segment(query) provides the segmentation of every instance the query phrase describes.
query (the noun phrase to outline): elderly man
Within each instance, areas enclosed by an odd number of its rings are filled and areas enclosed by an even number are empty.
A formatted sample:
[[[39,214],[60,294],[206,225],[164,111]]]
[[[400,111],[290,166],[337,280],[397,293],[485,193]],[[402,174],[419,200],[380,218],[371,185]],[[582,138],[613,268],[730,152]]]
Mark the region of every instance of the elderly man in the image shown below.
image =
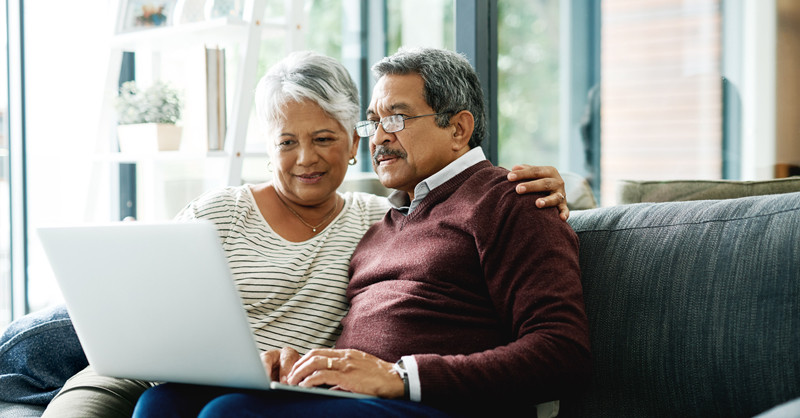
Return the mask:
[[[357,133],[370,140],[374,167],[382,184],[396,190],[390,198],[393,209],[368,231],[354,252],[350,267],[351,280],[347,293],[351,306],[335,349],[314,349],[301,357],[291,348],[266,353],[263,360],[274,376],[290,384],[305,386],[332,386],[336,389],[375,395],[377,399],[359,400],[316,397],[289,398],[275,393],[232,393],[219,396],[204,407],[200,416],[265,416],[269,415],[386,416],[508,415],[522,410],[529,416],[534,403],[567,397],[589,378],[590,366],[589,340],[580,281],[577,237],[555,209],[531,210],[539,194],[519,196],[506,178],[508,171],[487,162],[479,146],[486,133],[483,96],[475,71],[462,55],[439,49],[411,49],[386,58],[372,67],[377,79],[368,111],[368,120],[357,123]]]
[[[390,198],[394,209],[368,231],[353,255],[348,296],[352,305],[336,347],[343,350],[314,350],[305,356],[288,376],[289,383],[305,385],[333,384],[343,389],[414,400],[462,413],[480,406],[520,405],[562,397],[588,377],[590,358],[587,327],[579,278],[577,238],[569,226],[559,220],[557,210],[529,211],[531,197],[515,195],[513,186],[504,181],[507,171],[490,165],[479,146],[485,135],[484,103],[478,77],[462,56],[441,49],[403,50],[373,66],[378,79],[368,111],[369,120],[359,124],[359,135],[369,136],[375,169],[383,185],[397,190]],[[399,360],[399,366],[385,364]]]

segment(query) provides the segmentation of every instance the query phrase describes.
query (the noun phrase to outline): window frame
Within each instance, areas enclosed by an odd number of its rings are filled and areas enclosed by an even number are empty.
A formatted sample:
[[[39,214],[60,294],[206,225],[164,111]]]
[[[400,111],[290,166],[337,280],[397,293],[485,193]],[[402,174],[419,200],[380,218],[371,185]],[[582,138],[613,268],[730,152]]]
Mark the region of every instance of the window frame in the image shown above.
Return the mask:
[[[12,320],[29,312],[27,267],[28,263],[28,231],[26,177],[27,169],[25,123],[25,102],[24,17],[23,0],[6,2],[7,20],[6,25],[8,44],[8,116],[10,228],[11,313]]]
[[[498,82],[497,59],[498,54],[497,39],[497,0],[454,0],[455,50],[464,54],[476,70],[483,90],[486,107],[487,135],[481,144],[487,159],[496,165],[498,161],[498,111],[497,98]]]

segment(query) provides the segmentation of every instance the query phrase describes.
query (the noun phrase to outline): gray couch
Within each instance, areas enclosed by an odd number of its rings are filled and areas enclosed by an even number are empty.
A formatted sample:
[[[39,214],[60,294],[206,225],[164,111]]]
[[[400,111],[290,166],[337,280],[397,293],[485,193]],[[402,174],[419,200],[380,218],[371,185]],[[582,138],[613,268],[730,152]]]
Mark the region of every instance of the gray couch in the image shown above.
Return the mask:
[[[734,199],[634,204],[572,212],[569,222],[580,238],[580,259],[594,362],[593,377],[589,388],[574,399],[562,399],[559,416],[648,417],[750,417],[800,396],[800,192]],[[800,404],[785,405],[782,416],[800,416]]]
[[[570,399],[561,399],[559,417],[606,417],[750,417],[800,396],[800,192],[726,200],[631,204],[605,208],[573,211],[569,221],[581,241],[581,266],[594,360],[593,378],[588,388]],[[800,404],[788,404],[789,414],[776,416],[800,416]],[[13,415],[8,405],[0,408],[0,417],[30,415]],[[36,406],[27,412],[37,413]]]

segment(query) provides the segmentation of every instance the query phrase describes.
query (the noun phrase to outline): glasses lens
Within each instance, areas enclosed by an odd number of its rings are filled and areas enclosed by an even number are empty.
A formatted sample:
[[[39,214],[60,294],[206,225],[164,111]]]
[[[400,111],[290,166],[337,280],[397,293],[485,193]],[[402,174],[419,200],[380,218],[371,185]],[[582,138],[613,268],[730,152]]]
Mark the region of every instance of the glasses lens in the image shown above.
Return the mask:
[[[404,120],[402,115],[393,115],[383,118],[381,122],[384,130],[384,131],[388,133],[392,133],[400,131],[404,129]]]
[[[356,128],[357,134],[361,137],[368,137],[374,134],[376,130],[377,122],[369,121],[361,121],[356,124]]]

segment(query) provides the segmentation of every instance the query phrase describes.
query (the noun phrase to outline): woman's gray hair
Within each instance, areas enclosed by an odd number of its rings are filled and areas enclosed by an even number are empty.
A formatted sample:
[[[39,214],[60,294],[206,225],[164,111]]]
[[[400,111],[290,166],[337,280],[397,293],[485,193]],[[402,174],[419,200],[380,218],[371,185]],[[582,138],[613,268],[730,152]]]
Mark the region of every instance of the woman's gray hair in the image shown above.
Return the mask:
[[[339,122],[348,133],[352,132],[358,119],[360,110],[358,90],[346,68],[337,60],[323,55],[308,51],[293,52],[270,68],[258,83],[255,93],[256,115],[268,133],[285,117],[284,106],[291,101],[298,102],[309,100],[320,106],[326,113]]]
[[[469,143],[470,149],[479,146],[486,134],[486,121],[483,92],[476,72],[464,56],[453,51],[431,48],[400,48],[398,52],[376,63],[371,69],[376,80],[386,75],[420,74],[424,82],[424,97],[429,106],[437,113],[447,113],[436,117],[437,126],[444,127],[449,126],[449,119],[455,114],[463,110],[471,111],[475,121],[474,130]]]

